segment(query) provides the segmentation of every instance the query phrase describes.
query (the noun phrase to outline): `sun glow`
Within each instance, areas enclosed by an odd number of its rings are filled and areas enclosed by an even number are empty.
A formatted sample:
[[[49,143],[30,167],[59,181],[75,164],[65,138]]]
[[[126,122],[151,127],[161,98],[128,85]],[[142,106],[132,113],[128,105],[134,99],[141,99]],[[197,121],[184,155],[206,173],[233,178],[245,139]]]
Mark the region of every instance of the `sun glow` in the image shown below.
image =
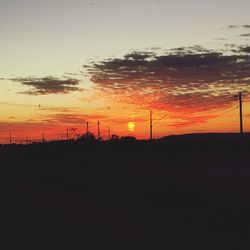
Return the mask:
[[[135,123],[133,122],[129,122],[128,125],[128,129],[131,133],[132,132],[135,130]]]

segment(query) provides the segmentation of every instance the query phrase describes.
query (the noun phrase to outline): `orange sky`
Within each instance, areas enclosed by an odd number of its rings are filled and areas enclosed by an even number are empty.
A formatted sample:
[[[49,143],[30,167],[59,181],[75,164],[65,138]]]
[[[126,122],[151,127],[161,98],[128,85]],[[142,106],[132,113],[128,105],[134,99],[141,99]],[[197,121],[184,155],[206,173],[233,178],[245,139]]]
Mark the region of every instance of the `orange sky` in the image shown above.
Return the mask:
[[[4,122],[0,122],[0,133],[1,143],[9,143],[9,133],[11,132],[12,138],[12,142],[21,143],[25,143],[27,135],[28,140],[37,141],[41,141],[43,132],[46,140],[61,139],[66,139],[66,130],[69,129],[69,137],[76,138],[76,134],[83,134],[86,130],[86,121],[89,121],[89,130],[97,136],[97,121],[100,121],[101,135],[104,139],[108,139],[108,126],[110,126],[111,134],[116,134],[120,136],[130,135],[139,138],[149,138],[149,110],[134,107],[133,105],[122,105],[118,103],[110,103],[110,105],[99,109],[93,110],[94,116],[91,111],[87,112],[83,110],[79,110],[65,109],[61,110],[57,108],[49,110],[40,106],[29,106],[20,108],[20,114],[17,107],[12,105],[6,105],[9,118]],[[166,111],[153,110],[153,138],[159,138],[166,135],[201,132],[239,132],[239,112],[237,102],[236,102],[231,108],[215,111],[210,111],[194,114],[185,113],[185,109],[177,114]],[[249,111],[250,103],[246,102],[243,107],[244,109],[244,131],[250,131],[250,120]],[[134,129],[130,130],[127,123],[134,123]],[[183,115],[183,119],[179,118]],[[71,130],[75,128],[78,130]]]

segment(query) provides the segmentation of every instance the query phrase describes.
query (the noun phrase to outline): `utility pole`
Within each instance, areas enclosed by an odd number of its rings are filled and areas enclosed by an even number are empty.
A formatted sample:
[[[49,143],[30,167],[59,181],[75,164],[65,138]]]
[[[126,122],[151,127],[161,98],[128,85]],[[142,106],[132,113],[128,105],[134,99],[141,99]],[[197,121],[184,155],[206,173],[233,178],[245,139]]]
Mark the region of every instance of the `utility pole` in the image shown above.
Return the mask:
[[[87,120],[86,125],[86,131],[88,134],[89,130],[89,124]]]
[[[154,139],[153,138],[153,134],[152,131],[153,127],[152,122],[152,110],[150,110],[150,140]]]
[[[42,135],[42,141],[44,144],[45,141],[44,132]]]
[[[9,136],[9,141],[11,145],[12,143],[12,135],[10,131]]]
[[[67,142],[69,139],[69,129],[67,127],[67,132],[66,137],[67,135]]]
[[[28,137],[26,135],[26,145],[28,145]]]
[[[240,134],[243,134],[243,124],[242,109],[242,101],[243,103],[242,98],[242,94],[243,93],[239,92],[239,101],[240,115]]]
[[[110,125],[109,127],[108,125],[108,132],[109,140],[111,140]]]
[[[100,123],[99,120],[97,124],[98,126],[98,141],[100,141],[100,137],[101,139],[100,134]]]

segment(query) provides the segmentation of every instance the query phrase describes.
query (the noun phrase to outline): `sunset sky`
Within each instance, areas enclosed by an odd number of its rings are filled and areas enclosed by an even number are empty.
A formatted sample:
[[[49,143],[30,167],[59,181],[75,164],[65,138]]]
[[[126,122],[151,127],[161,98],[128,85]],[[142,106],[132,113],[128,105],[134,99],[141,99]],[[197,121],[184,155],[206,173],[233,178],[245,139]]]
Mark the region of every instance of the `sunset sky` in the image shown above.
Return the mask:
[[[82,134],[86,129],[86,121],[89,121],[89,128],[96,136],[97,132],[97,121],[100,121],[101,135],[106,140],[109,125],[112,133],[121,136],[131,135],[141,138],[149,138],[149,111],[153,110],[153,137],[157,138],[172,134],[211,132],[239,132],[239,108],[237,94],[242,90],[243,96],[244,131],[250,132],[250,0],[125,0],[11,0],[0,0],[0,143],[8,143],[11,132],[13,142],[25,142],[26,136],[31,140],[41,140],[43,132],[47,140],[66,138],[66,129],[70,128],[70,136],[74,136],[73,127],[77,133]]]

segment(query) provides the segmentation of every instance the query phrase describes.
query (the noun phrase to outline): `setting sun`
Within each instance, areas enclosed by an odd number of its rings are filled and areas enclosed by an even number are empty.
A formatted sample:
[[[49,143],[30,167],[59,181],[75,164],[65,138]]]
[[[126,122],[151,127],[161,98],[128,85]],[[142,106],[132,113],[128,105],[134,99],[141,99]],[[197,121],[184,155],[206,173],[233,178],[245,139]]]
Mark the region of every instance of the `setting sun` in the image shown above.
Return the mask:
[[[128,130],[131,132],[133,132],[135,128],[135,123],[133,122],[129,122],[128,125]]]

